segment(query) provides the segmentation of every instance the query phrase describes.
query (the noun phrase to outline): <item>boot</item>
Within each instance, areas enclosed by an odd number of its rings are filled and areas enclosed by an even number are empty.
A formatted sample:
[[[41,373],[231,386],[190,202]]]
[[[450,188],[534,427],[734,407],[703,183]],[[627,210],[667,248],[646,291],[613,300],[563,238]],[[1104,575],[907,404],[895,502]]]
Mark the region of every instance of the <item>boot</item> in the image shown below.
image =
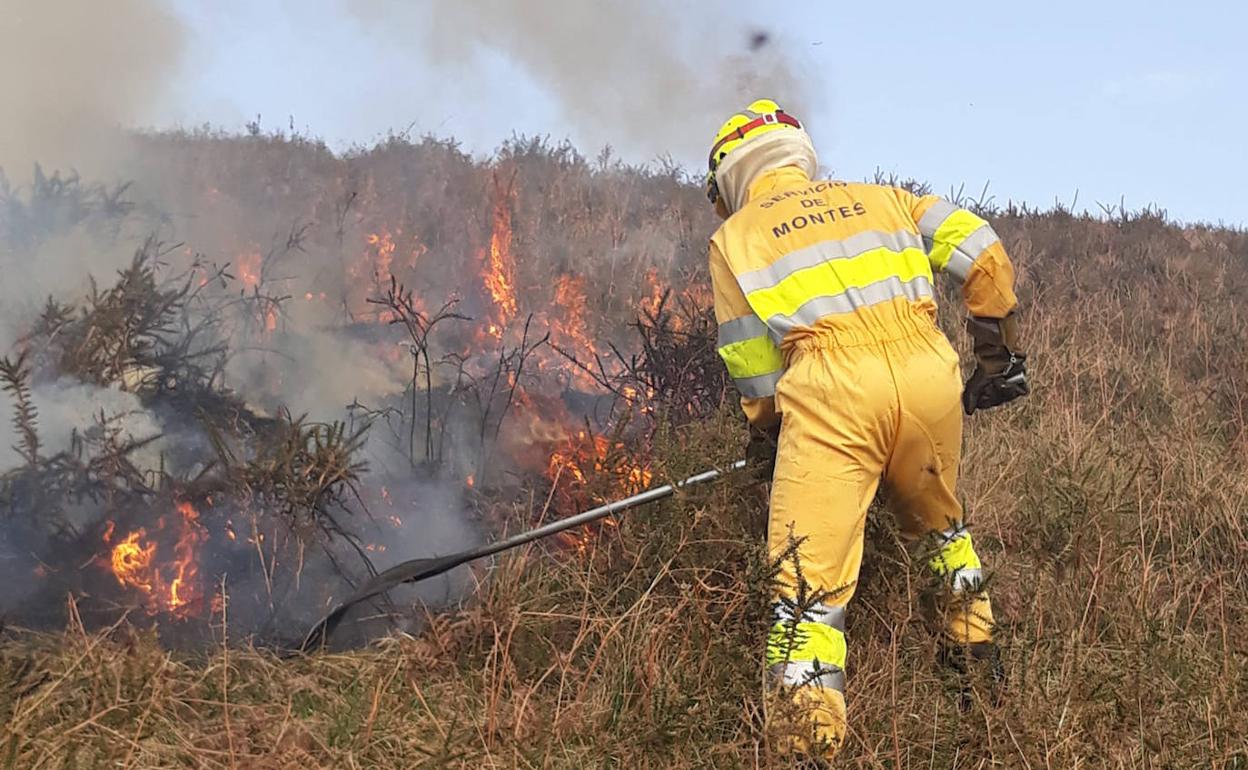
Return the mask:
[[[988,682],[991,701],[994,705],[1000,705],[1003,698],[1006,681],[1005,670],[1001,659],[999,647],[994,642],[985,642],[966,644],[946,639],[941,643],[938,655],[941,664],[953,672],[958,678],[961,684],[959,694],[959,709],[964,712],[970,709],[972,702],[972,684],[977,679]]]
[[[795,709],[798,716],[793,731],[780,737],[778,750],[781,755],[792,760],[796,767],[813,770],[832,767],[831,762],[843,744],[846,730],[846,708],[843,694],[834,689],[811,686],[797,686],[775,691],[775,695],[787,698],[789,702],[780,704],[781,709]]]

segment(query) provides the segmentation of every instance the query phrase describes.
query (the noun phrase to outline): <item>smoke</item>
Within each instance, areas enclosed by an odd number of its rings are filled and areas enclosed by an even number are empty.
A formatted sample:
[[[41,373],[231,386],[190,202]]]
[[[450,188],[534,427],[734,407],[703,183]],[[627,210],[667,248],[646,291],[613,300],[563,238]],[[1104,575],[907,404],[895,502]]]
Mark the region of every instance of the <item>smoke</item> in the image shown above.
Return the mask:
[[[165,96],[177,70],[184,39],[183,27],[160,0],[0,0],[0,90],[4,114],[0,121],[0,166],[12,180],[25,177],[35,161],[47,168],[75,168],[95,174],[112,169],[124,140],[122,129],[151,119]]]
[[[470,549],[479,544],[479,534],[464,514],[465,504],[461,487],[393,477],[381,477],[387,491],[385,500],[370,503],[370,516],[357,511],[349,527],[360,542],[375,544],[368,558],[378,573],[413,558],[435,558]],[[388,592],[386,600],[361,603],[348,612],[342,627],[329,642],[336,648],[354,646],[383,634],[392,626],[408,632],[415,632],[423,622],[421,614],[379,618],[378,608],[389,602],[396,607],[443,607],[458,601],[472,590],[476,581],[472,569],[465,564],[435,578],[396,587]],[[307,628],[323,616],[327,607],[296,607],[290,610],[296,628]],[[338,573],[326,570],[325,580],[339,587],[335,599],[340,600],[351,592]],[[339,563],[357,563],[345,542],[339,539],[334,544]],[[354,582],[357,587],[371,576],[359,569]],[[316,578],[304,575],[305,582]]]
[[[583,141],[600,141],[638,152],[686,158],[702,157],[719,122],[754,99],[768,95],[799,115],[805,103],[804,85],[780,42],[767,33],[733,25],[736,14],[713,11],[702,4],[679,4],[650,0],[623,3],[612,0],[437,0],[416,4],[395,0],[343,0],[360,20],[422,52],[447,80],[458,84],[457,99],[473,93],[492,93],[487,53],[496,53],[523,70],[555,99],[569,131]]]
[[[79,201],[66,197],[60,210],[13,207],[32,182],[31,172],[36,162],[48,171],[75,169],[88,178],[105,179],[123,176],[131,139],[125,130],[155,115],[176,75],[185,36],[180,23],[159,0],[0,0],[0,188],[11,207],[0,219],[0,347],[7,353],[33,316],[31,310],[48,297],[85,291],[88,270],[105,279],[128,259],[134,244],[118,247],[119,239],[101,239],[98,233],[62,227]],[[24,253],[13,244],[38,242],[37,254]],[[57,231],[45,239],[39,229]]]
[[[50,297],[59,300],[77,300],[89,291],[92,276],[107,285],[116,271],[129,263],[135,250],[153,225],[148,221],[134,221],[115,228],[90,215],[75,223],[66,223],[64,231],[32,234],[13,232],[25,222],[57,221],[61,214],[45,201],[28,205],[23,200],[24,216],[7,217],[0,212],[0,270],[4,276],[0,281],[0,356],[8,353],[38,315],[43,305]],[[29,243],[15,246],[14,241],[25,241],[30,234]],[[77,204],[73,201],[65,201],[65,209]],[[59,222],[50,226],[60,229]]]
[[[119,440],[141,440],[160,435],[163,427],[143,407],[136,396],[114,387],[100,387],[67,378],[62,378],[55,381],[38,385],[31,390],[32,401],[38,412],[40,435],[43,442],[41,452],[46,455],[54,455],[69,448],[72,432],[98,429],[97,417],[103,416],[110,428],[119,432]],[[13,446],[19,439],[8,424],[0,426],[0,470],[18,466],[22,461]],[[131,456],[144,470],[158,467],[160,450],[156,442]]]

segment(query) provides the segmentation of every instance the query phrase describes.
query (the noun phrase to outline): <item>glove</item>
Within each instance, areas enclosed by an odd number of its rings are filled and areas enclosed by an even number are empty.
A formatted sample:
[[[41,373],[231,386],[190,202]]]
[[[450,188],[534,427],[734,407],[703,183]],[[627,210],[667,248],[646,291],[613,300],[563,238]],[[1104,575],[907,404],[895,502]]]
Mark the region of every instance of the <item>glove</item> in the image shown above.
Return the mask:
[[[978,366],[964,387],[963,404],[965,414],[969,416],[977,410],[994,408],[1029,394],[1029,386],[1026,381],[1025,354],[1013,353],[1005,370],[997,374],[988,374],[982,366]]]
[[[770,482],[774,474],[780,429],[780,424],[776,422],[774,426],[764,429],[751,425],[749,429],[750,436],[745,451],[747,465],[755,475],[755,480],[761,482]]]
[[[1025,367],[1026,355],[1019,350],[1018,339],[1019,334],[1017,316],[1013,312],[1004,319],[973,317],[968,319],[968,328],[974,340],[974,348],[977,364],[975,371],[965,385],[963,395],[964,412],[969,416],[979,409],[989,409],[1010,402],[1029,393]]]

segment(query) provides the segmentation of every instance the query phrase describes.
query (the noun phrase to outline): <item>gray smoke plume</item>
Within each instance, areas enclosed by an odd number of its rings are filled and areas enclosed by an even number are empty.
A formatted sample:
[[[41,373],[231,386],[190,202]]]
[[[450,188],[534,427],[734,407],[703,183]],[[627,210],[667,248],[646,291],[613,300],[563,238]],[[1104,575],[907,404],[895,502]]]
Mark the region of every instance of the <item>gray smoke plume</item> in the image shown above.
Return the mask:
[[[165,3],[155,0],[0,0],[0,165],[12,180],[26,177],[36,160],[48,168],[76,168],[92,174],[111,169],[122,139],[121,129],[150,120],[175,77],[185,33]]]
[[[682,4],[651,0],[620,2],[613,0],[433,0],[419,4],[395,0],[343,0],[358,18],[428,56],[443,75],[461,84],[457,98],[471,99],[473,92],[491,94],[483,53],[495,52],[517,65],[556,99],[568,129],[578,140],[604,142],[640,153],[669,154],[680,159],[701,157],[720,122],[753,99],[768,95],[799,115],[804,105],[804,84],[780,41],[773,41],[768,33],[736,26],[726,15],[702,4]]]
[[[162,428],[155,418],[144,409],[135,395],[113,387],[99,387],[66,378],[37,385],[32,390],[32,401],[40,416],[40,433],[44,443],[41,450],[49,456],[68,449],[73,431],[91,430],[95,425],[98,414],[112,420],[114,426],[125,440],[140,440],[161,434]],[[7,469],[22,464],[13,446],[18,439],[8,424],[0,428],[0,469]],[[146,470],[158,467],[160,446],[149,445],[133,459]],[[0,405],[8,407],[7,398]]]
[[[160,0],[0,0],[0,187],[6,199],[31,183],[33,165],[39,163],[47,172],[76,170],[95,180],[122,177],[131,139],[125,130],[154,116],[176,75],[185,36],[181,25]],[[101,240],[78,230],[41,245],[38,255],[7,253],[0,242],[0,265],[6,277],[0,281],[0,350],[7,351],[31,316],[29,310],[50,295],[83,290],[87,270],[106,278],[129,258],[130,247],[101,249]],[[36,218],[12,216],[9,226],[31,225]],[[0,232],[11,240],[27,233]]]

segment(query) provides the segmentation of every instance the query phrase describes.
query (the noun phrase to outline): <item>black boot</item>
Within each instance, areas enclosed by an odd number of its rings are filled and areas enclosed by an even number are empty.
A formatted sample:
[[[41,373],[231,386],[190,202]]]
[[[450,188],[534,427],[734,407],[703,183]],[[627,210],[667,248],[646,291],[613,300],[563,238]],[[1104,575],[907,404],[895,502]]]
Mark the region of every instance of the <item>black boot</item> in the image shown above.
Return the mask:
[[[972,701],[972,685],[974,680],[981,677],[989,683],[990,696],[994,705],[1000,705],[1003,698],[1006,681],[1005,670],[1001,659],[999,647],[995,643],[989,642],[965,644],[944,640],[941,644],[938,655],[941,663],[957,675],[961,683],[959,695],[959,708],[964,712],[970,709]]]

